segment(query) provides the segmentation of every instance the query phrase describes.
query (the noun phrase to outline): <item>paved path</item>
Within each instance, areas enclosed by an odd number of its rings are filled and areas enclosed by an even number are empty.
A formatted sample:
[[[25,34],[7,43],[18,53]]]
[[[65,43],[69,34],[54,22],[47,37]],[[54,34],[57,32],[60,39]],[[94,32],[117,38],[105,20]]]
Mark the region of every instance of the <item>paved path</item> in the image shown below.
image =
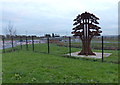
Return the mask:
[[[75,53],[71,53],[71,56],[74,57],[80,57],[91,58],[95,58],[99,59],[102,58],[102,53],[94,52],[96,55],[87,55],[89,56],[83,55],[78,55],[79,52],[73,52]],[[113,53],[104,53],[104,57],[108,57]],[[69,55],[70,55],[70,54],[66,54]]]

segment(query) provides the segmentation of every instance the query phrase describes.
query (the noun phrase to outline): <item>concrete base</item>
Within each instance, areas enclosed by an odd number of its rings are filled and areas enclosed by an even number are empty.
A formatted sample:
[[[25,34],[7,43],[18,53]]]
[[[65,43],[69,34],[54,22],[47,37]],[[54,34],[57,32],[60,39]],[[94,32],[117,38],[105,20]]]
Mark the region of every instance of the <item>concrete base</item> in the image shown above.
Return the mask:
[[[75,53],[71,53],[71,56],[74,57],[79,57],[92,58],[98,58],[98,59],[102,58],[102,54],[103,53],[93,52],[97,55],[87,55],[89,56],[83,55],[78,55],[79,52],[73,52]],[[108,57],[113,53],[104,53],[104,56],[103,57]],[[70,55],[70,54],[66,54],[69,55]]]

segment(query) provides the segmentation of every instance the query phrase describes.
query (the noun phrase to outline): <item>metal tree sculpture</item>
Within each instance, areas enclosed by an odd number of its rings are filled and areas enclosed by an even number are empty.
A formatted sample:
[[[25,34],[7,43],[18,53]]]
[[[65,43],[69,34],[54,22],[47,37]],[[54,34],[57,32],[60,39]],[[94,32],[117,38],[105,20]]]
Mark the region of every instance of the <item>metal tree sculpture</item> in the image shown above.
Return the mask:
[[[94,24],[100,24],[96,21],[100,19],[94,15],[87,12],[84,13],[82,13],[82,14],[77,16],[75,20],[74,18],[75,23],[72,25],[76,25],[77,26],[72,29],[75,30],[71,33],[75,35],[72,36],[80,36],[80,37],[82,41],[82,49],[80,53],[77,55],[94,55],[96,54],[92,52],[90,45],[91,41],[94,36],[100,36],[100,33],[103,32],[98,29],[102,29],[98,26]]]

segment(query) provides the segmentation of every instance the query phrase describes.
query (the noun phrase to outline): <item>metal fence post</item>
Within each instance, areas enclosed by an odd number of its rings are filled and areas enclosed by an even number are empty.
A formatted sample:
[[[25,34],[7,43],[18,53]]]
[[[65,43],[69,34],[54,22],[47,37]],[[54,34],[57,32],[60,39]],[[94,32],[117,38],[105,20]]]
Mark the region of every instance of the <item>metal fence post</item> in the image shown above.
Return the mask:
[[[26,38],[26,50],[28,50],[28,44],[27,35]]]
[[[103,41],[103,35],[102,37],[102,63],[104,60],[104,41],[103,43],[104,39]]]
[[[11,36],[11,40],[12,44],[11,42],[12,46],[12,51],[14,51],[13,39],[13,36]]]
[[[34,36],[32,36],[32,46],[34,52]]]
[[[22,50],[22,37],[20,35],[20,44]]]
[[[49,42],[49,37],[47,38],[48,48],[48,53],[50,53]]]
[[[71,57],[71,37],[69,37],[69,53]]]
[[[2,38],[3,46],[2,44],[3,49],[3,53],[5,53],[5,44],[4,46],[5,42],[4,43],[5,38],[4,35]]]
[[[41,38],[39,36],[39,45],[40,43]]]

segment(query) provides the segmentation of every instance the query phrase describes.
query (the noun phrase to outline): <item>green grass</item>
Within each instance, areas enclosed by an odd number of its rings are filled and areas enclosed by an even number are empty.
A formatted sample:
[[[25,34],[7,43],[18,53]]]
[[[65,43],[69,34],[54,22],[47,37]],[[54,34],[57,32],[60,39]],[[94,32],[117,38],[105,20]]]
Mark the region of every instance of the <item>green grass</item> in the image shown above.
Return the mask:
[[[29,51],[26,51],[25,46],[23,46],[23,50],[18,50],[14,52],[3,53],[3,58],[2,56],[3,62],[3,69],[2,67],[3,73],[3,83],[118,83],[118,64],[114,63],[109,63],[109,61],[118,61],[117,51],[110,50],[106,50],[105,52],[109,52],[113,54],[108,58],[104,58],[106,59],[104,60],[108,62],[99,62],[102,60],[96,60],[92,59],[88,60],[83,58],[75,59],[71,58],[63,57],[64,54],[68,53],[68,47],[61,47],[56,45],[50,44],[50,54],[47,54],[47,45],[45,44],[36,44],[35,47],[35,52],[33,52],[31,48],[32,48],[30,44],[29,47]],[[75,52],[81,50],[78,48],[72,48],[72,52]],[[100,50],[99,50],[95,50],[93,51],[100,52]],[[17,50],[19,47],[18,45]]]
[[[59,56],[69,53],[69,48],[67,44],[67,47],[61,46],[59,46],[55,44],[50,44],[50,54],[51,54]],[[104,50],[105,53],[111,53],[113,54],[109,56],[111,57],[108,57],[104,58],[104,61],[109,62],[113,62],[118,63],[119,62],[118,59],[118,51],[116,50]],[[39,53],[48,53],[47,46],[47,44],[36,44],[35,47],[35,51]],[[82,50],[79,48],[71,48],[72,53],[73,52],[76,52]],[[102,52],[102,50],[97,50],[93,49],[93,52]],[[29,51],[32,51],[32,45],[29,45]],[[100,60],[98,59],[98,61],[102,61]],[[24,47],[25,49],[25,46]]]
[[[114,43],[110,42],[112,43],[104,43],[104,49],[107,50],[114,50],[118,49],[118,43]],[[94,49],[101,49],[102,45],[101,43],[93,42],[91,42],[91,47]],[[71,45],[73,47],[81,48],[82,46],[82,42],[72,42]],[[58,45],[63,46],[67,46],[68,45],[68,41],[67,43],[61,44],[62,43],[57,43]]]

